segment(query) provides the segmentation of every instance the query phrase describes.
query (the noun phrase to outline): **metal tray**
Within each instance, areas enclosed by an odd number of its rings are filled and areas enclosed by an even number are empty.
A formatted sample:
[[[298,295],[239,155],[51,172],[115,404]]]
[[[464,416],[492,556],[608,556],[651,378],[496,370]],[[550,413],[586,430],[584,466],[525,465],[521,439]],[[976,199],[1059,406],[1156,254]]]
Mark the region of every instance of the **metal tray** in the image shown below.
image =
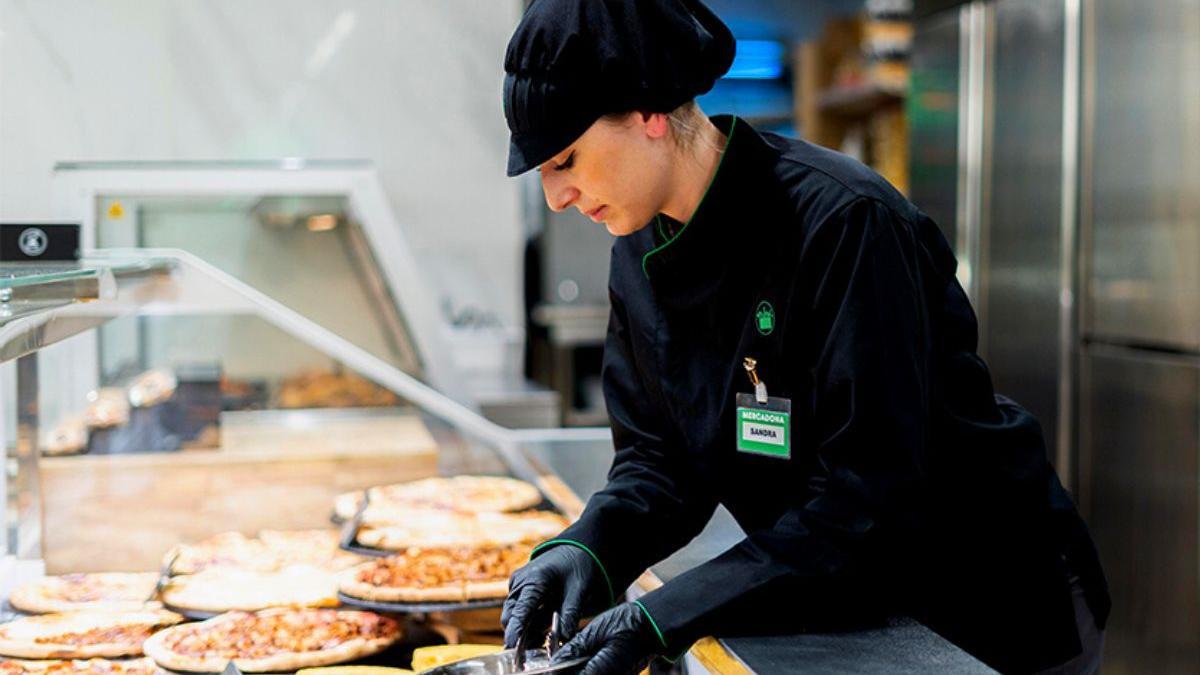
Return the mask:
[[[349,607],[358,608],[387,613],[403,613],[407,614],[418,613],[449,612],[496,608],[503,606],[504,598],[497,599],[477,600],[458,602],[430,602],[416,603],[371,601],[352,597],[339,592],[337,597],[341,603]]]
[[[186,619],[196,621],[201,621],[209,619],[226,612],[209,611],[186,609],[163,603],[163,608],[168,611],[173,612],[182,616]]]

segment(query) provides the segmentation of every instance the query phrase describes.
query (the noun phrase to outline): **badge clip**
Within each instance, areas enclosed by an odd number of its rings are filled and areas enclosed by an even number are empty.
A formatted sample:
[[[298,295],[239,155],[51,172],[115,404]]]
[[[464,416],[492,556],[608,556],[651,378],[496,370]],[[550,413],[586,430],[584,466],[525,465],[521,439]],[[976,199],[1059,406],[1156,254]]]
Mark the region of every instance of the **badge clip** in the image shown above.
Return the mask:
[[[765,404],[768,400],[768,393],[765,383],[761,381],[756,372],[757,360],[751,357],[745,357],[743,364],[749,378],[755,389],[755,399],[760,404]]]

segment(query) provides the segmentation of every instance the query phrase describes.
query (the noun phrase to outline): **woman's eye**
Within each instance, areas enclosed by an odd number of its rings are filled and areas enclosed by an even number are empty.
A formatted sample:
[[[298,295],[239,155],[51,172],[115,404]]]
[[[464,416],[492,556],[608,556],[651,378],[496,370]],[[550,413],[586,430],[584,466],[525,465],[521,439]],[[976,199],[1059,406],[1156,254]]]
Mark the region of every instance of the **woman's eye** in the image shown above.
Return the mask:
[[[569,169],[573,166],[575,155],[573,151],[562,163],[554,167],[554,171],[561,171]]]

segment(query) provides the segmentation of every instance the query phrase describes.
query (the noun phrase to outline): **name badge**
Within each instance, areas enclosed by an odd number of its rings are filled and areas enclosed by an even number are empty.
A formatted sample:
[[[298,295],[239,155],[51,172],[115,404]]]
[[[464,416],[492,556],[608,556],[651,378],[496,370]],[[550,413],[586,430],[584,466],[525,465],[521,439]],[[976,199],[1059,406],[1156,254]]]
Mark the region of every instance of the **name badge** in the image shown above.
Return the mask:
[[[739,392],[736,396],[737,434],[737,451],[782,459],[790,459],[790,423],[791,401],[785,398],[769,397],[761,403],[754,394]]]

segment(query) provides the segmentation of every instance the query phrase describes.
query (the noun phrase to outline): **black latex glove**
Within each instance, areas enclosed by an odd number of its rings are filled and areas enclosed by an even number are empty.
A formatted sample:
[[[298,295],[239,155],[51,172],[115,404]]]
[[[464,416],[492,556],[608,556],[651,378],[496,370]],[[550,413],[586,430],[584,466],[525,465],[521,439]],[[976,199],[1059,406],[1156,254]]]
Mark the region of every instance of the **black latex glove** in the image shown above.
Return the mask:
[[[661,648],[657,634],[643,611],[632,603],[624,603],[597,616],[575,637],[557,651],[552,662],[558,663],[582,657],[590,657],[580,675],[629,675],[638,673],[644,668]]]
[[[528,648],[539,647],[549,626],[551,613],[559,611],[559,636],[565,641],[574,635],[585,612],[595,612],[607,606],[609,591],[598,565],[586,551],[572,545],[560,544],[546,551],[515,572],[510,579],[509,592],[502,609],[501,622],[505,629],[505,648],[514,648],[522,635],[532,639],[525,642]]]

